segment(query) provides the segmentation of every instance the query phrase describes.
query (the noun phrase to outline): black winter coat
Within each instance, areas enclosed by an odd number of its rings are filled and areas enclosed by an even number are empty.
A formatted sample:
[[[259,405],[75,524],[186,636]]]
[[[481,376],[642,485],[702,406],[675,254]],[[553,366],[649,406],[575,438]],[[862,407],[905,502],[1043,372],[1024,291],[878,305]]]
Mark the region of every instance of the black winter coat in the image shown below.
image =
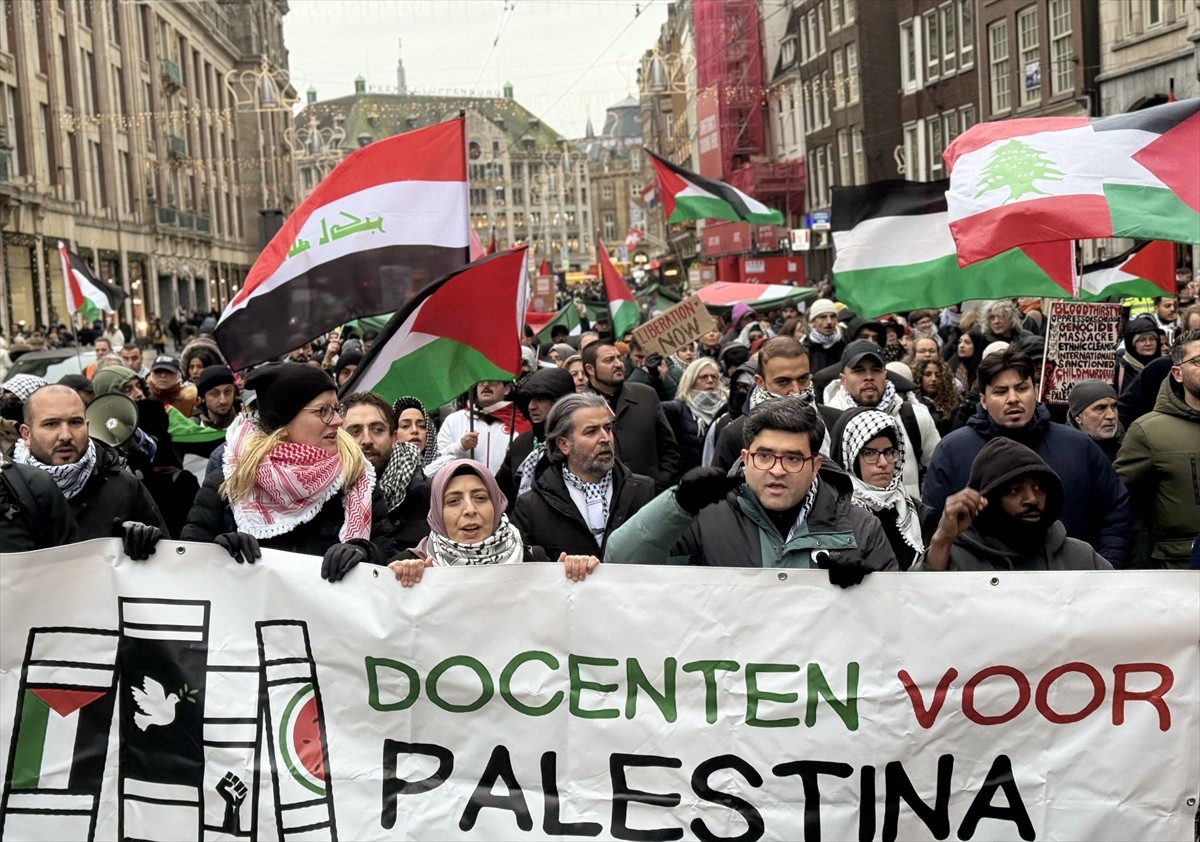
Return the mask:
[[[680,451],[657,396],[649,386],[626,382],[617,397],[614,409],[614,433],[617,444],[617,456],[630,470],[653,477],[657,491],[665,490],[679,479]]]
[[[550,560],[557,560],[560,553],[565,552],[569,555],[603,555],[604,546],[598,544],[571,497],[562,476],[561,467],[544,458],[539,463],[539,470],[531,490],[519,498],[512,518],[526,543],[542,547]],[[613,467],[613,494],[604,540],[605,545],[609,535],[655,496],[653,479],[632,472],[618,461]]]
[[[743,431],[747,414],[732,421],[721,431],[714,449],[713,466],[728,472],[738,460],[744,447]],[[818,403],[817,408],[826,426],[825,442],[828,442],[829,433],[844,411]]]
[[[533,450],[535,440],[533,431],[529,430],[520,434],[514,439],[505,456],[502,464],[496,476],[497,485],[508,501],[507,513],[511,515],[515,508],[516,499],[518,495],[518,487],[520,480],[519,468],[525,459]]]
[[[97,460],[92,475],[79,493],[68,501],[78,527],[77,540],[81,541],[114,536],[114,522],[134,521],[158,527],[165,537],[170,534],[167,524],[146,486],[129,470],[117,452],[100,442],[96,442]]]
[[[344,522],[343,492],[339,492],[326,503],[313,519],[284,534],[259,540],[261,547],[322,557],[330,547],[340,542],[338,534]],[[217,494],[224,477],[219,471],[209,473],[197,496],[191,512],[181,535],[181,540],[211,543],[219,535],[237,530],[231,507]],[[397,550],[393,525],[388,516],[386,501],[377,487],[373,492],[371,537],[370,541],[358,540],[350,542],[365,549],[370,563],[384,565],[396,557]]]
[[[675,399],[662,404],[663,410],[671,427],[680,450],[680,476],[689,470],[702,464],[705,435],[701,433],[698,422],[693,412],[683,399]],[[723,409],[715,417],[720,418]]]

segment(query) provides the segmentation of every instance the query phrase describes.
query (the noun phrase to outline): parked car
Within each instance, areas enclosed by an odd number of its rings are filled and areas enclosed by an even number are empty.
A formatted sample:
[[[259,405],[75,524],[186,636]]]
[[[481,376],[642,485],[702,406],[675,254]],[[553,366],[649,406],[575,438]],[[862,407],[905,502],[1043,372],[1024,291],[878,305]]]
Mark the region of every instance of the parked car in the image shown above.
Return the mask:
[[[48,383],[56,383],[65,375],[83,373],[88,363],[94,360],[94,354],[84,348],[82,356],[77,348],[61,348],[41,351],[30,351],[22,354],[14,363],[6,375],[6,379],[19,374],[26,374],[40,377]]]

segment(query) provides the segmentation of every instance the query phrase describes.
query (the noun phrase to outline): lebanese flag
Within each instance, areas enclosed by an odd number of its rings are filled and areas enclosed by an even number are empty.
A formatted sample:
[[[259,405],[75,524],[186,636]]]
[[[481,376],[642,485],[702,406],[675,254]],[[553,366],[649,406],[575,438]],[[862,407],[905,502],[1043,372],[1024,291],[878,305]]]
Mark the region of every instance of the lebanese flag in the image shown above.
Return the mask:
[[[714,218],[763,224],[783,225],[783,213],[771,209],[731,185],[687,171],[646,150],[656,175],[668,223]]]
[[[82,257],[68,250],[62,241],[58,241],[57,245],[61,260],[66,292],[67,311],[73,313],[82,311],[86,318],[91,321],[101,318],[102,314],[117,312],[127,296],[124,290],[117,286],[100,280],[94,275]]]
[[[1126,237],[1200,243],[1200,99],[1190,99],[1125,114],[1090,120],[1081,117],[1016,119],[978,124],[959,137],[943,153],[951,176],[947,199],[951,231],[957,247],[958,262],[962,267],[1023,244],[1073,239]]]
[[[602,240],[597,239],[599,262],[610,313],[614,338],[620,339],[625,332],[632,329],[638,322],[639,308],[623,277],[613,264]]]
[[[526,253],[525,246],[487,256],[430,285],[389,321],[353,376],[340,390],[344,394],[366,390],[377,393],[390,402],[404,395],[418,397],[426,406],[437,407],[461,394],[481,380],[509,380],[521,373],[521,338],[527,304]]]
[[[343,323],[359,317],[397,311],[434,280],[466,264],[470,239],[464,117],[371,143],[347,156],[294,212],[256,260],[243,286],[225,309],[215,331],[218,343],[233,369],[241,369],[278,356]]]
[[[1085,266],[1081,274],[1080,299],[1092,301],[1102,300],[1115,296],[1156,297],[1175,294],[1175,257],[1173,244],[1165,241],[1153,241],[1139,245],[1128,251],[1112,258]]]

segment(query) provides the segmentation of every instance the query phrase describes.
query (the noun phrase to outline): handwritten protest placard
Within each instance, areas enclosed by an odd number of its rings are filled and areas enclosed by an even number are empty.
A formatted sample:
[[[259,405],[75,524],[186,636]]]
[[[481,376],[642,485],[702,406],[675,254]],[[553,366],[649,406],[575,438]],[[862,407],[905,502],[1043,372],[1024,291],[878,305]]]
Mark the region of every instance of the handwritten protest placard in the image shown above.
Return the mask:
[[[672,307],[660,316],[635,329],[632,334],[634,338],[648,354],[656,352],[666,357],[715,328],[715,321],[699,297],[692,295]]]
[[[1191,840],[1200,776],[1200,589],[1197,574],[1178,571],[1067,573],[876,573],[849,591],[830,585],[825,570],[601,566],[586,582],[570,583],[556,564],[521,564],[429,569],[417,587],[402,589],[388,569],[361,564],[335,585],[319,578],[320,558],[264,550],[258,564],[241,566],[213,545],[162,542],[148,562],[130,562],[115,539],[4,557],[0,566],[0,839],[371,839],[1152,839]]]
[[[1041,380],[1041,401],[1050,404],[1066,404],[1072,387],[1081,380],[1096,379],[1109,382],[1113,379],[1115,361],[1114,352],[1121,335],[1120,303],[1092,303],[1051,301],[1048,314],[1046,347]]]

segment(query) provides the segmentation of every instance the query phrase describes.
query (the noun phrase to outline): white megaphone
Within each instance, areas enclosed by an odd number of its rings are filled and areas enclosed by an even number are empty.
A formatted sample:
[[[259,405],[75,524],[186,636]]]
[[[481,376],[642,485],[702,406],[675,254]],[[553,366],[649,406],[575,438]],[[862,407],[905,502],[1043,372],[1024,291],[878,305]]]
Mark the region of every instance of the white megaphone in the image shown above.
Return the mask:
[[[117,449],[131,439],[138,425],[139,415],[136,403],[122,393],[111,393],[97,398],[88,405],[85,414],[89,423],[89,436]]]

